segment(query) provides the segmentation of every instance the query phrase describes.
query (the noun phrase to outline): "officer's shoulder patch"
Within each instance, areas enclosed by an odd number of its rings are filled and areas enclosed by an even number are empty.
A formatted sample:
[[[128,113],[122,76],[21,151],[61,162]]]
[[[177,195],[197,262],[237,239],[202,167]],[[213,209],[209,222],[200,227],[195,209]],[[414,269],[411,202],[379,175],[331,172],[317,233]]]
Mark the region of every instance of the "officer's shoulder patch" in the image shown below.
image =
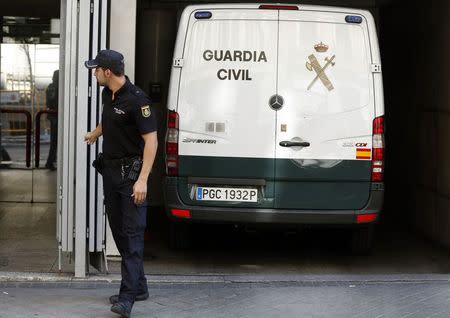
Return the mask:
[[[148,105],[143,105],[145,106],[141,106],[141,110],[142,116],[146,118],[149,117],[150,117],[151,113],[150,106]]]

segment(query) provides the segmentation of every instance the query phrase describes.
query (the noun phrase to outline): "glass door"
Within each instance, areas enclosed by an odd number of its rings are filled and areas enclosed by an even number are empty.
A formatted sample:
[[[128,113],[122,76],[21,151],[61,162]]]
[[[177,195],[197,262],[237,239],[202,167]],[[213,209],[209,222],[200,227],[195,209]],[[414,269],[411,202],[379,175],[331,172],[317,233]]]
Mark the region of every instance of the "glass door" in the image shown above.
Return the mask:
[[[0,201],[7,202],[39,202],[56,203],[56,140],[58,124],[57,119],[57,84],[53,84],[59,67],[59,44],[34,44],[2,43],[1,48],[1,75],[0,98],[1,122],[1,154],[0,177]]]

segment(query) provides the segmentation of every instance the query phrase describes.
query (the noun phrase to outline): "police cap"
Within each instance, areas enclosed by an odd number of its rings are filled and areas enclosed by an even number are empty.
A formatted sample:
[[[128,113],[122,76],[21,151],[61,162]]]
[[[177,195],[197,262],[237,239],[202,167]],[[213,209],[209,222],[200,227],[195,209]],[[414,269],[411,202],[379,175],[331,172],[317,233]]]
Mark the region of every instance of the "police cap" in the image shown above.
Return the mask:
[[[90,69],[101,67],[106,69],[110,69],[112,71],[116,73],[124,73],[124,58],[122,54],[116,51],[112,50],[102,50],[98,52],[98,53],[95,59],[85,61],[85,66]]]

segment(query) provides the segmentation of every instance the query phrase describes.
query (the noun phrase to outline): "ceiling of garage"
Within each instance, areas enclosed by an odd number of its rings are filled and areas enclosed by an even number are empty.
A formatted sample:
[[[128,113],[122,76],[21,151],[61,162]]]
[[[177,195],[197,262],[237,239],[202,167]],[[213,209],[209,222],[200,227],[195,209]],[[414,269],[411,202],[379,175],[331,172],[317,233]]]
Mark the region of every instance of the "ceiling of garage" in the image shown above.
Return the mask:
[[[16,0],[12,1],[0,1],[0,9],[1,15],[6,16],[19,16],[59,18],[60,14],[60,0]]]
[[[3,16],[26,16],[45,17],[58,18],[60,14],[60,0],[18,0],[14,1],[0,1],[0,11]],[[281,2],[292,3],[326,5],[356,7],[377,7],[387,5],[396,2],[400,2],[403,0],[312,0],[292,1],[288,0],[282,1],[263,1],[262,2]],[[141,7],[145,7],[150,5],[163,6],[183,6],[188,3],[203,3],[226,2],[252,2],[254,1],[230,0],[219,1],[211,0],[136,0]]]
[[[139,8],[178,8],[183,7],[188,4],[211,3],[250,3],[254,2],[259,3],[287,3],[306,4],[323,5],[347,7],[362,8],[373,8],[382,6],[397,2],[407,1],[405,0],[300,0],[302,1],[294,0],[264,0],[260,1],[236,0],[137,0]]]
[[[2,16],[28,16],[41,17],[58,18],[60,14],[60,0],[18,0],[14,1],[0,1],[0,11]],[[275,2],[309,4],[337,6],[358,7],[364,8],[371,7],[377,7],[387,5],[393,3],[399,3],[404,0],[310,0],[294,1],[290,0],[280,1],[269,0],[269,1],[264,0],[260,3]],[[189,3],[195,3],[244,2],[252,2],[254,1],[230,0],[219,1],[211,0],[137,0],[139,7],[143,8],[152,6],[153,7],[182,7]]]

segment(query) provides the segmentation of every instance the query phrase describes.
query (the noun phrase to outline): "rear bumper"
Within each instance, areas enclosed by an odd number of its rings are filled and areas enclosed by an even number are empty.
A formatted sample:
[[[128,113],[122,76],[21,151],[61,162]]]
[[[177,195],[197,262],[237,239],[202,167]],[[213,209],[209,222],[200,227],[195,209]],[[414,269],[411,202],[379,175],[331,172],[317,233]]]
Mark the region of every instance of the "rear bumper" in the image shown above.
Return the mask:
[[[356,222],[357,215],[364,214],[376,214],[376,218],[370,223],[374,223],[378,221],[384,197],[384,187],[382,183],[373,183],[369,199],[365,207],[359,210],[304,210],[282,209],[253,208],[231,207],[198,206],[194,205],[187,205],[182,202],[178,193],[178,188],[176,183],[167,182],[167,178],[164,182],[164,196],[166,211],[169,218],[174,221],[200,222],[209,223],[261,223],[284,224],[311,225],[363,225]],[[172,214],[172,209],[190,210],[190,218],[181,217],[177,217]]]

